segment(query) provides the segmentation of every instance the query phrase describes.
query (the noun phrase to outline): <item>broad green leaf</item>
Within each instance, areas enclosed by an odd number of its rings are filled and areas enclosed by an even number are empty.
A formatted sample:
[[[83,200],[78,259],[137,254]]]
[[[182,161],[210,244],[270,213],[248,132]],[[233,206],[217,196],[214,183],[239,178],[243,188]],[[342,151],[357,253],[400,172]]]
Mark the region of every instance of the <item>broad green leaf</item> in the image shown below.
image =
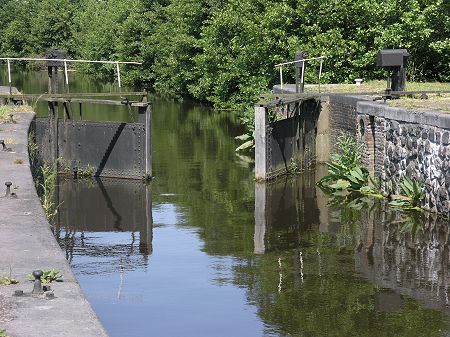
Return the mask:
[[[236,149],[235,151],[237,152],[242,150],[250,148],[254,146],[254,141],[252,140],[250,140],[242,144],[237,148]]]
[[[347,181],[342,179],[338,179],[335,184],[330,185],[329,187],[334,189],[341,190],[349,188],[351,186],[350,182]]]
[[[242,134],[244,135],[237,136],[234,138],[238,140],[245,141],[253,137],[251,137],[251,136],[247,134]]]

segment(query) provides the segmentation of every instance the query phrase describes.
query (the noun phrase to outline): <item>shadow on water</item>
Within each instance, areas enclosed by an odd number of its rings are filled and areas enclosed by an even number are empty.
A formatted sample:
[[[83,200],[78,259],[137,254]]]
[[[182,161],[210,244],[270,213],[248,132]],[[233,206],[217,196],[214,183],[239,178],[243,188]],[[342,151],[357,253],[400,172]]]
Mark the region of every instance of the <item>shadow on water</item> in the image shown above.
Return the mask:
[[[368,204],[357,209],[344,205],[334,207],[315,184],[321,170],[267,184],[254,183],[252,164],[236,156],[234,149],[239,146],[233,137],[243,132],[230,114],[216,112],[197,106],[153,99],[153,169],[155,177],[150,186],[128,180],[60,180],[57,199],[62,202],[54,233],[69,260],[86,295],[111,336],[394,336],[445,336],[450,329],[448,300],[449,234],[448,223],[429,215],[410,217],[384,209],[382,205]]]

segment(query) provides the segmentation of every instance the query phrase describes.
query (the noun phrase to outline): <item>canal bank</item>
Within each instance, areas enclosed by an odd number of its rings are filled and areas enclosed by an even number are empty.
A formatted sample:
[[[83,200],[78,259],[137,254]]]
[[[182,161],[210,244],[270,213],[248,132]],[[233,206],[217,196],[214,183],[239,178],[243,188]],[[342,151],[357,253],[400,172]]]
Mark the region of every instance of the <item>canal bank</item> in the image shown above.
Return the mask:
[[[298,97],[280,96],[286,93],[295,94],[295,88],[291,85],[282,89],[278,86],[274,86],[273,91],[275,95],[281,95],[274,101],[255,106],[256,149],[255,154],[256,180],[268,180],[287,173],[298,167],[302,168],[329,161],[331,153],[338,151],[336,146],[339,135],[348,134],[355,138],[363,147],[362,161],[372,176],[380,180],[382,191],[388,194],[400,194],[403,177],[408,176],[424,186],[425,199],[422,204],[424,208],[448,217],[450,213],[450,181],[448,177],[450,172],[450,117],[448,113],[450,99],[442,93],[432,99],[426,98],[416,99],[412,98],[385,102],[374,96],[364,94],[356,95],[328,92],[303,94]],[[275,120],[268,118],[272,115],[277,115]]]
[[[13,122],[0,124],[0,139],[5,140],[7,150],[0,151],[0,174],[2,187],[5,182],[12,182],[11,192],[16,194],[12,197],[5,196],[5,190],[0,192],[0,275],[13,277],[19,281],[17,285],[0,286],[0,330],[5,329],[8,336],[32,337],[39,336],[107,336],[106,332],[85,297],[63,253],[53,236],[36,192],[29,165],[27,143],[29,126],[34,117],[34,112],[14,113]],[[63,275],[63,282],[52,283],[51,288],[54,293],[54,299],[48,299],[44,296],[36,297],[28,296],[11,296],[17,290],[23,290],[26,295],[33,289],[33,283],[29,281],[27,275],[37,269],[45,270],[56,269]]]
[[[400,214],[377,215],[371,207],[363,207],[370,215],[341,207],[331,208],[315,184],[315,175],[293,176],[266,184],[265,202],[256,204],[253,165],[245,156],[234,154],[239,142],[233,138],[243,132],[231,113],[212,111],[196,105],[153,99],[154,178],[148,188],[123,180],[63,180],[58,187],[60,210],[51,229],[60,244],[85,295],[111,337],[182,336],[186,337],[271,336],[392,336],[444,336],[450,327],[447,303],[450,278],[448,264],[448,226],[430,223],[416,233],[398,223]],[[92,120],[118,120],[128,122],[127,115],[99,106],[86,112]],[[34,78],[22,73],[27,89],[20,87],[24,92],[38,92],[47,89],[35,86],[45,74],[39,73]],[[47,102],[37,103],[35,111],[43,117],[48,115]],[[84,92],[91,90],[80,86],[94,83],[80,79],[73,85]],[[141,205],[149,193],[152,210],[143,210]],[[152,229],[146,226],[144,215],[154,218]],[[151,236],[145,246],[146,228]],[[5,193],[2,180],[0,193]],[[105,91],[105,86],[93,90]]]

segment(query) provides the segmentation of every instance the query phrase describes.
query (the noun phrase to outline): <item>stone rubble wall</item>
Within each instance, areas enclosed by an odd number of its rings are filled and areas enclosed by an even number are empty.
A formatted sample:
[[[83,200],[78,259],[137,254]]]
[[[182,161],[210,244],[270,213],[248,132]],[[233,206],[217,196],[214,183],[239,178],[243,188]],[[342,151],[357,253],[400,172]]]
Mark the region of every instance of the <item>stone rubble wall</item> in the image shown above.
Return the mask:
[[[450,204],[449,198],[450,192],[450,114],[437,111],[409,111],[405,109],[392,108],[380,103],[359,101],[357,105],[358,120],[357,125],[357,134],[365,145],[364,156],[364,161],[372,174],[381,179],[382,188],[385,192],[400,193],[399,185],[405,175],[424,184],[426,196],[424,208],[449,216]]]
[[[426,195],[424,207],[432,211],[450,216],[450,114],[442,111],[420,111],[389,107],[381,102],[373,102],[371,97],[333,94],[323,94],[321,98],[321,109],[316,130],[317,132],[316,147],[319,152],[319,162],[325,162],[329,160],[329,155],[337,150],[337,138],[342,132],[356,137],[363,145],[363,162],[368,169],[371,175],[380,178],[382,189],[386,192],[398,194],[400,190],[399,185],[406,176],[423,183]],[[293,93],[291,88],[285,92]]]

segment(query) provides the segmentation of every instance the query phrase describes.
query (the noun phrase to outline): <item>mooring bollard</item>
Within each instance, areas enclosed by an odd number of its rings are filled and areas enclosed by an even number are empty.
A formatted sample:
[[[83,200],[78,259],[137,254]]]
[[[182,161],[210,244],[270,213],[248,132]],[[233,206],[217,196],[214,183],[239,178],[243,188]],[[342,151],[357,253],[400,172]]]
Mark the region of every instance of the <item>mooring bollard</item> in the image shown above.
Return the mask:
[[[76,179],[74,180],[78,179],[78,166],[77,168],[76,166],[72,168],[73,175],[73,179]]]
[[[4,196],[9,197],[11,194],[11,187],[12,183],[8,181],[6,183],[5,181],[6,189],[6,195]]]
[[[42,294],[43,292],[41,282],[41,278],[43,275],[43,271],[41,270],[34,270],[32,274],[35,278],[34,282],[34,286],[32,292],[32,294]]]
[[[4,140],[0,140],[0,144],[2,145],[2,150],[6,152],[12,152],[12,148],[8,148],[6,145]]]

